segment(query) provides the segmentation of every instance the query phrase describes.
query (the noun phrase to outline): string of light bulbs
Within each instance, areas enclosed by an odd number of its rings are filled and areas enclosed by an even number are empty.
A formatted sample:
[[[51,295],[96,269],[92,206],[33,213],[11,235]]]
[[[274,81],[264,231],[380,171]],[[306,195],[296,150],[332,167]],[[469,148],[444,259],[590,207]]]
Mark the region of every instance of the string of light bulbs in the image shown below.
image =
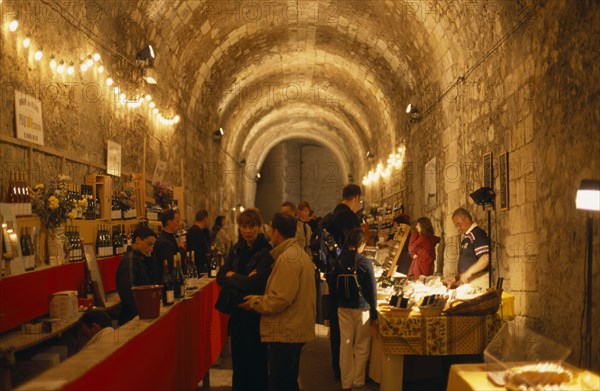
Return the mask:
[[[391,175],[393,171],[402,168],[405,156],[405,147],[402,145],[394,152],[389,155],[386,166],[384,166],[381,162],[377,164],[376,168],[372,170],[366,175],[363,177],[362,184],[366,186],[376,183],[382,178],[387,180]]]
[[[98,74],[106,74],[107,76],[105,83],[108,88],[112,90],[117,99],[119,104],[125,105],[129,108],[138,108],[147,103],[151,112],[162,125],[172,125],[180,122],[181,117],[177,114],[169,118],[160,112],[150,94],[146,94],[133,100],[127,98],[127,95],[119,88],[102,63],[100,54],[96,52],[93,54],[89,54],[82,60],[74,61],[70,61],[62,59],[58,60],[54,54],[50,55],[48,65],[54,74],[74,77],[76,70],[75,64],[78,64],[79,72],[83,75],[90,69],[94,68]],[[19,22],[17,18],[13,18],[8,24],[8,32],[15,33],[19,27]],[[44,56],[44,51],[40,45],[33,55],[33,59],[40,64]],[[23,47],[28,50],[34,47],[30,34],[27,34],[22,43]]]

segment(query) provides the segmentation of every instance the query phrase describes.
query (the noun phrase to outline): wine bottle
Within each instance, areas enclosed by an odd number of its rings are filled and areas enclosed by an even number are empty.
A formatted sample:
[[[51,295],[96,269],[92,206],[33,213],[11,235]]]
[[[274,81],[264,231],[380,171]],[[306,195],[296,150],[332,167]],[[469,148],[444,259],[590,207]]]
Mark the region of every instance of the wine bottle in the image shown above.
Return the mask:
[[[101,225],[98,226],[98,227],[96,239],[96,253],[98,257],[101,257],[102,255],[103,249],[103,245],[102,241],[103,237],[102,236],[102,232]]]
[[[210,256],[209,273],[209,277],[211,278],[215,278],[217,277],[218,269],[218,264],[217,259],[215,256],[214,252],[211,251]]]
[[[174,302],[174,289],[173,282],[169,273],[168,272],[168,265],[167,260],[164,260],[163,265],[162,297],[163,305],[166,306],[172,305]]]

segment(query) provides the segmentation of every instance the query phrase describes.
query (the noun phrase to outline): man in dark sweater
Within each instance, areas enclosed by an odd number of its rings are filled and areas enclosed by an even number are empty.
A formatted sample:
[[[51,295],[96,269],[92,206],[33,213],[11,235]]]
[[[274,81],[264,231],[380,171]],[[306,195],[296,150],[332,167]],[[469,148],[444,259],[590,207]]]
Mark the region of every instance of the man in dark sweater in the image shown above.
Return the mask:
[[[354,229],[361,227],[361,221],[358,216],[357,213],[361,207],[361,197],[362,193],[360,185],[350,184],[343,188],[342,197],[342,202],[336,206],[332,215],[327,216],[321,221],[322,226],[326,227],[333,237],[340,248],[344,246],[349,233]],[[329,306],[330,342],[332,357],[332,364],[335,378],[340,379],[340,368],[339,364],[340,346],[340,333],[337,307],[338,307],[337,299],[335,296],[335,285],[333,274],[328,274],[326,278],[330,289]]]
[[[209,222],[208,211],[201,209],[196,214],[194,224],[188,229],[186,238],[187,248],[189,252],[194,251],[195,261],[196,266],[199,272],[204,273],[208,272],[209,266],[211,246],[210,245],[210,232],[208,228]]]
[[[163,264],[164,260],[167,260],[169,273],[172,273],[174,256],[179,252],[183,258],[185,255],[184,249],[180,245],[175,237],[175,234],[179,228],[180,224],[180,212],[173,210],[167,210],[161,213],[161,217],[162,231],[156,241],[154,248],[154,255],[156,259],[155,269],[157,275],[157,279],[156,283],[162,283],[163,277]]]
[[[151,264],[152,260],[150,257],[156,241],[156,234],[149,227],[139,227],[134,232],[132,239],[132,245],[123,256],[118,266],[116,274],[116,286],[121,302],[121,311],[119,317],[118,324],[121,325],[134,318],[138,313],[132,290],[133,286],[149,285],[153,283],[154,275],[153,268]]]

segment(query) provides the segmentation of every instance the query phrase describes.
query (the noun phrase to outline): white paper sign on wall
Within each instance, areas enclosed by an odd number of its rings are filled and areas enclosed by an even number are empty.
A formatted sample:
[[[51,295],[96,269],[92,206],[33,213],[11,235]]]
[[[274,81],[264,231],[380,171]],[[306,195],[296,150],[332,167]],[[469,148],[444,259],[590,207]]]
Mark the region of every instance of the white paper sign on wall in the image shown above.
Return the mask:
[[[167,161],[158,160],[157,161],[154,172],[152,182],[153,185],[157,183],[161,183],[163,180],[164,176],[167,166]]]
[[[119,177],[121,176],[121,145],[110,140],[107,140],[107,174],[112,175]]]
[[[20,91],[15,90],[15,102],[16,136],[17,138],[44,146],[42,111],[41,101]]]

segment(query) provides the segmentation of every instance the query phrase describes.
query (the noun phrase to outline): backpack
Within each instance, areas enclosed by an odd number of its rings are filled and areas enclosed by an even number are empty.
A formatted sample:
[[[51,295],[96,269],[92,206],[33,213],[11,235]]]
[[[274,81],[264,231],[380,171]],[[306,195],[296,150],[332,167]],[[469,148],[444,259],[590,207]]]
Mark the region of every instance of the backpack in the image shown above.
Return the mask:
[[[341,251],[332,234],[327,230],[334,217],[333,213],[329,213],[322,220],[319,226],[312,235],[310,239],[310,249],[313,262],[319,270],[324,273],[328,273],[332,271],[335,263]]]
[[[336,280],[336,293],[338,300],[357,300],[363,296],[361,288],[357,278],[358,254],[356,254],[353,268],[349,268],[338,261],[335,266]]]

